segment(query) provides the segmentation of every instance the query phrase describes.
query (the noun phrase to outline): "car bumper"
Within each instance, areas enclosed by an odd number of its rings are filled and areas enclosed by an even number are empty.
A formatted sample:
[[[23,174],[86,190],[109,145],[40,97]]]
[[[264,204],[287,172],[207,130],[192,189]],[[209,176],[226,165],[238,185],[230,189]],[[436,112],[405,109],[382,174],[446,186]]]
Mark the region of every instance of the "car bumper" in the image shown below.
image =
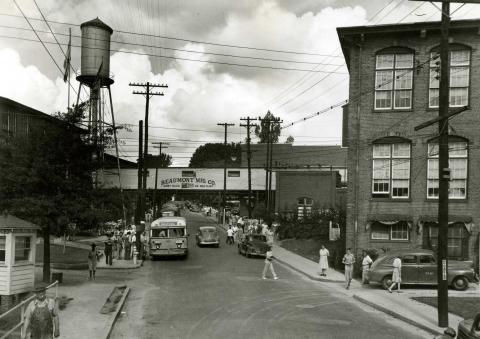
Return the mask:
[[[184,248],[175,248],[173,249],[151,249],[150,251],[150,255],[153,256],[183,256],[188,254],[188,249]]]
[[[220,242],[217,240],[205,240],[197,242],[201,245],[219,245]]]

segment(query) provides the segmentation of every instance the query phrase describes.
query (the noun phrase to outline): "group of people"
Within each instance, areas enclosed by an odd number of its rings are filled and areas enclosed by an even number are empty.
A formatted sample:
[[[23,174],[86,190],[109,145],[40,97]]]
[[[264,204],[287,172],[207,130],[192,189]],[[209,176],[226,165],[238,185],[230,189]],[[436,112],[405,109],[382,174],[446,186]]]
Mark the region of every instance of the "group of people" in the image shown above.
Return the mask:
[[[113,263],[113,259],[120,260],[132,260],[135,254],[139,253],[142,258],[146,257],[148,239],[144,231],[140,236],[140,243],[141,245],[138,252],[136,246],[136,236],[134,232],[127,231],[123,236],[118,233],[109,235],[107,239],[104,243],[104,248],[105,264],[111,266]],[[95,280],[95,274],[98,262],[100,260],[101,254],[97,249],[97,245],[93,242],[91,245],[91,249],[88,254],[89,280]]]
[[[344,266],[345,284],[346,290],[350,289],[351,282],[353,278],[353,270],[356,260],[350,248],[347,248],[346,252],[342,259],[342,263]],[[397,256],[393,262],[392,282],[387,291],[392,294],[392,289],[397,285],[397,291],[400,292],[401,284],[401,259]],[[325,277],[329,267],[328,258],[330,254],[323,244],[319,252],[319,275]],[[368,284],[368,273],[373,262],[373,261],[367,252],[363,250],[362,257],[362,284]]]

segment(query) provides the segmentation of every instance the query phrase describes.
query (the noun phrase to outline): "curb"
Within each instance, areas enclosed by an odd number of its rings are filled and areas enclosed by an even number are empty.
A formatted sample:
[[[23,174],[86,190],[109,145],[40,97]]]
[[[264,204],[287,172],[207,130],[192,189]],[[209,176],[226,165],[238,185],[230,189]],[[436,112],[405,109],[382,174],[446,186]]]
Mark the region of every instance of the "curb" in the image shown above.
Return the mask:
[[[431,328],[406,317],[395,312],[390,309],[380,306],[357,295],[353,295],[353,298],[373,308],[405,322],[432,334],[436,336],[442,334]]]
[[[115,312],[114,316],[110,322],[108,332],[106,336],[106,339],[109,339],[115,323],[121,310],[130,291],[130,289],[131,288],[127,287],[119,303]]]
[[[88,269],[88,263],[78,263],[74,264],[60,263],[50,263],[50,267],[54,269],[73,270],[81,270]],[[43,263],[35,263],[35,267],[43,267]]]
[[[282,260],[277,257],[273,257],[277,260],[276,261],[286,266],[295,271],[304,275],[310,279],[316,281],[331,283],[343,283],[346,281],[342,280],[336,280],[320,278],[321,277],[310,275],[312,274],[307,273],[300,269]]]
[[[136,266],[126,267],[128,266],[121,267],[117,267],[113,266],[113,265],[108,267],[106,266],[97,266],[97,270],[113,270],[115,269],[120,270],[137,269],[143,266],[143,260],[142,260],[138,262]]]

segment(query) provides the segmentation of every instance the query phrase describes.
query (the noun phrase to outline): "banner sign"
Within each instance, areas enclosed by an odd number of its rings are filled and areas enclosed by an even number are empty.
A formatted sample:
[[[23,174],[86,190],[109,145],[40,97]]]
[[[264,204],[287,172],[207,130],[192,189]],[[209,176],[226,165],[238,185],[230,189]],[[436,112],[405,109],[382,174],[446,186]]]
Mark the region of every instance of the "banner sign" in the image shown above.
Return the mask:
[[[173,178],[168,178],[160,180],[160,188],[173,188],[192,189],[215,188],[216,184],[215,180],[211,179],[208,179],[200,177],[191,178],[185,177],[177,177]]]

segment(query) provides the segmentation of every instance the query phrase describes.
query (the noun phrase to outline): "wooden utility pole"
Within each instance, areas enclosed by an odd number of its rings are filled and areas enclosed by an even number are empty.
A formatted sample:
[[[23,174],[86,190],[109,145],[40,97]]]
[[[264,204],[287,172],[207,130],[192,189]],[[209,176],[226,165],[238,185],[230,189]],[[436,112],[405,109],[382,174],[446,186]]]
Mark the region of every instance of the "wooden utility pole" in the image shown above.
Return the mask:
[[[448,327],[448,241],[449,201],[449,183],[450,175],[448,141],[448,118],[465,110],[465,108],[449,113],[450,65],[449,36],[450,20],[450,2],[463,3],[480,3],[480,0],[442,0],[441,17],[440,65],[439,102],[439,117],[418,126],[414,130],[418,130],[434,123],[438,122],[439,165],[438,167],[439,185],[438,212],[438,228],[437,263],[437,274],[438,290],[437,294],[438,310],[438,327]]]
[[[252,204],[251,200],[252,196],[251,181],[251,145],[250,128],[254,127],[258,126],[255,124],[251,124],[251,121],[254,121],[258,119],[254,118],[246,117],[248,118],[242,118],[239,120],[248,122],[246,123],[248,124],[240,124],[241,127],[246,127],[247,129],[247,155],[248,177],[248,197],[247,201],[248,207],[248,218],[251,219],[252,217]]]
[[[225,221],[226,203],[226,185],[227,157],[227,128],[235,125],[231,123],[217,123],[218,126],[223,126],[224,128],[224,180],[223,193],[222,202],[223,218],[222,224],[225,225]]]
[[[156,196],[158,181],[158,163],[161,159],[162,153],[162,145],[164,149],[168,147],[165,146],[170,144],[169,143],[163,142],[153,142],[154,145],[153,148],[158,148],[159,150],[159,157],[157,162],[156,160],[155,169],[155,185],[153,195],[153,217],[156,218],[157,211],[156,206]],[[159,146],[154,146],[157,145]]]
[[[162,96],[165,94],[158,92],[151,92],[150,90],[153,88],[168,88],[168,86],[163,84],[153,84],[148,82],[144,84],[140,83],[130,83],[129,86],[138,87],[144,87],[145,91],[141,92],[137,91],[133,91],[133,94],[145,96],[146,100],[145,115],[145,126],[144,147],[143,158],[145,159],[148,155],[148,135],[149,103],[151,96]],[[146,184],[148,171],[144,160],[143,164],[142,187],[142,204],[141,208],[142,218],[143,220],[145,217],[145,204],[146,200],[145,198],[146,188]],[[142,226],[139,222],[137,225],[136,223],[137,231],[137,239],[139,242],[139,232],[143,232]]]
[[[138,165],[137,188],[137,200],[135,214],[134,219],[135,225],[139,225],[142,217],[142,208],[143,204],[142,202],[143,196],[142,181],[143,159],[142,149],[143,143],[143,120],[139,120],[139,138],[138,161]]]

